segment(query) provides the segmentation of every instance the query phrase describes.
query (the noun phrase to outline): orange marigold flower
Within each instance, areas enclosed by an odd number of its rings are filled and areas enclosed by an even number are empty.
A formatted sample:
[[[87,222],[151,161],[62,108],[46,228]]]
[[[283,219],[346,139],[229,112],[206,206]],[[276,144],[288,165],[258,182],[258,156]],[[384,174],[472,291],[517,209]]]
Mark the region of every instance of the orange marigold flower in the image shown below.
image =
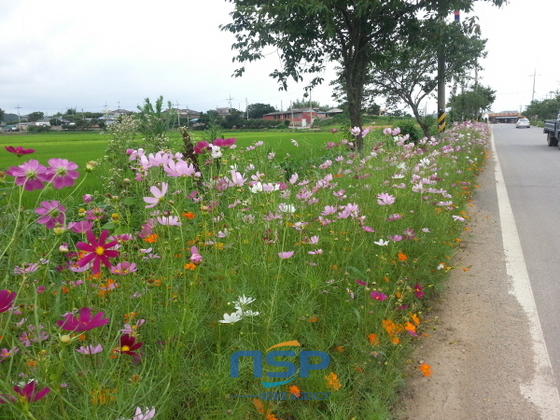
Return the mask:
[[[431,366],[425,363],[421,363],[423,364],[420,364],[419,368],[425,376],[429,377],[430,375],[431,377]]]
[[[155,243],[157,240],[159,236],[158,234],[152,234],[143,239],[143,240],[148,243]]]
[[[92,404],[97,405],[102,404],[106,404],[110,402],[115,401],[115,397],[114,395],[118,389],[99,389],[94,391],[90,391],[91,398],[90,399]]]
[[[420,325],[421,322],[417,314],[411,314],[411,318],[413,322],[417,325]]]
[[[383,277],[383,278],[385,282],[389,282],[391,280],[386,276]]]
[[[316,316],[312,316],[312,317],[308,319],[308,322],[315,323],[313,322],[317,322],[319,318]]]
[[[334,373],[332,372],[325,376],[325,378],[327,383],[326,384],[327,388],[332,389],[330,390],[336,391],[343,386],[339,383],[338,376]]]
[[[194,213],[192,212],[185,212],[187,213],[182,213],[182,216],[186,217],[186,218],[191,220],[195,218],[196,217]]]
[[[397,255],[397,256],[400,262],[401,261],[406,261],[408,257],[407,255],[401,252],[400,251]]]
[[[344,351],[344,347],[340,346],[338,346],[334,348],[341,353],[345,352]]]
[[[413,336],[417,336],[416,327],[414,324],[409,321],[408,320],[405,324],[404,328],[409,334]]]
[[[191,262],[190,262],[186,264],[185,263],[184,268],[192,271],[196,269],[197,265]]]
[[[372,333],[367,336],[369,341],[370,345],[374,346],[379,345],[379,340],[377,335],[378,334]]]
[[[299,387],[295,385],[291,385],[289,388],[289,392],[297,398],[299,398],[301,394],[301,391]]]

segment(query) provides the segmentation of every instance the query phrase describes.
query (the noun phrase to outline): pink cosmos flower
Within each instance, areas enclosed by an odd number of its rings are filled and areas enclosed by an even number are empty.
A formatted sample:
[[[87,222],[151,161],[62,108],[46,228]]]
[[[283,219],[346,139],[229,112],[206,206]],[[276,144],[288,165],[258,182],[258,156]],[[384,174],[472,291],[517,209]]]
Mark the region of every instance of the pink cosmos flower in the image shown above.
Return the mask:
[[[150,420],[154,418],[156,410],[155,407],[151,407],[151,409],[145,407],[143,411],[140,407],[137,407],[135,413],[134,417],[130,420]]]
[[[395,197],[387,193],[382,193],[377,195],[377,203],[380,205],[389,205],[394,203],[395,201]]]
[[[95,346],[91,345],[84,346],[80,346],[80,348],[75,350],[78,352],[85,355],[92,355],[98,353],[100,353],[103,349],[103,347],[99,344]]]
[[[77,233],[84,233],[91,229],[93,226],[92,222],[91,222],[87,220],[83,220],[85,221],[75,222],[71,222],[68,224],[68,228]]]
[[[51,391],[50,388],[46,387],[39,391],[37,391],[37,383],[32,379],[25,387],[21,388],[17,385],[13,387],[14,391],[21,396],[20,398],[27,402],[32,402],[40,400],[44,397]],[[16,402],[16,398],[10,395],[0,394],[0,403]]]
[[[131,263],[127,261],[126,261],[119,263],[115,266],[111,267],[110,271],[114,274],[120,275],[124,275],[135,272],[137,271],[137,267],[136,263]]]
[[[77,263],[78,267],[82,267],[92,261],[93,261],[93,274],[99,273],[100,263],[102,263],[108,268],[113,267],[109,261],[109,258],[113,258],[118,256],[120,252],[108,249],[119,243],[115,240],[106,244],[105,241],[109,233],[107,230],[103,230],[98,240],[90,229],[85,233],[90,243],[79,242],[75,245],[78,249],[89,252],[89,254],[80,259]]]
[[[191,254],[190,261],[195,264],[199,264],[203,262],[203,258],[198,252],[198,250],[196,246],[192,246],[190,250],[191,250]]]
[[[74,170],[78,168],[78,165],[65,159],[56,158],[52,158],[48,160],[49,166],[46,173],[53,185],[55,189],[60,189],[64,187],[68,187],[72,186],[79,175],[77,171]]]
[[[372,233],[376,231],[372,228],[368,226],[362,226],[362,228],[364,231]]]
[[[18,348],[14,346],[9,351],[7,348],[3,348],[0,352],[0,362],[4,361],[18,352],[19,352],[19,348]]]
[[[48,182],[49,178],[47,174],[47,168],[34,159],[32,159],[16,167],[11,167],[5,173],[16,178],[15,181],[16,185],[23,186],[26,191],[31,191],[37,189],[42,189],[44,186],[44,182]]]
[[[12,292],[8,290],[4,289],[5,290],[0,290],[0,313],[8,311],[11,308],[16,296],[16,292]]]
[[[369,283],[359,280],[361,279],[357,279],[355,280],[357,284],[364,286],[367,286],[368,284]]]
[[[387,296],[383,293],[378,291],[374,291],[370,293],[371,298],[375,300],[382,301],[386,300],[387,298]]]
[[[281,252],[277,254],[281,259],[287,259],[293,256],[293,255],[295,251],[289,251],[285,252]]]
[[[391,215],[387,218],[387,221],[394,221],[398,220],[402,218],[402,215],[396,213]]]
[[[64,224],[66,208],[59,203],[59,202],[55,200],[49,201],[43,201],[39,204],[42,206],[35,209],[35,213],[42,216],[36,221],[40,224],[45,224],[46,228],[50,229],[54,228],[57,224],[62,225]]]
[[[179,221],[179,217],[177,216],[160,216],[156,218],[157,222],[161,225],[172,226],[181,226],[182,222]]]
[[[163,201],[164,197],[167,192],[168,188],[168,184],[162,181],[160,190],[157,186],[151,186],[150,191],[154,197],[144,197],[143,200],[149,204],[144,207],[146,208],[151,208],[156,206],[159,202]]]
[[[64,330],[74,332],[83,332],[106,325],[111,320],[108,318],[103,318],[104,314],[102,311],[92,317],[91,309],[86,307],[81,309],[80,309],[78,317],[74,316],[71,312],[62,316],[66,319],[57,321],[56,324]]]

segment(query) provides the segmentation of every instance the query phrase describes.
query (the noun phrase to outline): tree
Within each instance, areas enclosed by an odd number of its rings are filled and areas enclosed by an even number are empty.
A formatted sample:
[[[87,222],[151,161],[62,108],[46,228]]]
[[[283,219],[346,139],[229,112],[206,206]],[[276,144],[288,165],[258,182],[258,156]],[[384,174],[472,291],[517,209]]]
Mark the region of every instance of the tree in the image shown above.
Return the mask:
[[[477,85],[471,89],[465,91],[460,94],[452,96],[448,104],[451,109],[449,113],[451,121],[480,120],[483,112],[489,110],[496,98],[495,94],[496,92],[489,87]]]
[[[251,104],[247,106],[247,112],[248,118],[253,119],[260,119],[266,114],[277,111],[272,105],[268,104],[258,103],[254,103],[256,104]]]
[[[239,53],[233,60],[242,63],[254,61],[264,57],[263,49],[270,46],[279,49],[282,68],[274,70],[270,75],[280,83],[280,89],[286,90],[288,78],[298,82],[303,80],[303,75],[313,75],[308,90],[324,81],[321,75],[327,63],[333,61],[340,65],[338,82],[343,88],[352,126],[361,126],[362,100],[370,63],[378,59],[393,44],[409,21],[415,18],[415,6],[404,0],[373,0],[354,2],[343,0],[309,0],[304,2],[291,0],[228,0],[236,5],[231,15],[233,22],[220,27],[236,35],[233,47]],[[361,149],[363,142],[360,136],[356,140],[357,147]],[[234,74],[241,77],[245,68],[241,67]]]
[[[321,108],[321,104],[317,101],[307,100],[304,98],[300,99],[302,100],[297,100],[291,103],[291,109],[308,108]]]
[[[303,75],[314,75],[308,89],[323,82],[322,74],[328,62],[337,62],[340,67],[337,80],[344,93],[352,126],[361,126],[362,103],[364,98],[364,87],[367,81],[371,63],[377,62],[390,50],[400,37],[408,34],[410,23],[414,23],[423,12],[430,14],[448,14],[455,9],[470,11],[474,0],[369,0],[358,1],[338,0],[309,0],[305,1],[283,0],[228,0],[236,6],[231,15],[233,22],[221,26],[222,30],[234,33],[236,41],[232,46],[238,53],[233,60],[242,63],[250,62],[263,58],[267,47],[274,47],[279,51],[282,67],[273,71],[270,76],[278,80],[281,89],[286,90],[289,78],[298,82],[303,80]],[[359,135],[356,140],[357,149],[361,149],[364,143]],[[233,75],[242,76],[245,68],[241,66]],[[501,4],[506,0],[490,0],[495,4]]]
[[[523,113],[530,118],[537,118],[542,120],[549,119],[556,119],[560,108],[560,92],[557,91],[554,98],[550,99],[546,99],[541,101],[533,100]]]
[[[1,123],[4,119],[5,110],[4,112],[4,110],[0,108],[0,121]]]
[[[27,116],[27,120],[30,122],[34,122],[43,119],[44,115],[44,113],[42,112],[32,112]]]
[[[455,23],[448,24],[438,19],[427,19],[418,23],[416,30],[411,30],[408,38],[401,39],[395,45],[383,58],[372,64],[369,82],[371,87],[369,93],[386,97],[389,106],[395,106],[401,101],[410,107],[425,136],[430,136],[430,129],[420,110],[421,103],[432,94],[438,83],[438,58],[434,51],[434,42],[441,37],[446,39],[444,52],[445,56],[445,81],[449,82],[453,79],[464,79],[470,70],[478,67],[478,58],[485,56],[484,47],[486,41],[479,38],[479,28],[474,19],[469,19],[461,24]]]

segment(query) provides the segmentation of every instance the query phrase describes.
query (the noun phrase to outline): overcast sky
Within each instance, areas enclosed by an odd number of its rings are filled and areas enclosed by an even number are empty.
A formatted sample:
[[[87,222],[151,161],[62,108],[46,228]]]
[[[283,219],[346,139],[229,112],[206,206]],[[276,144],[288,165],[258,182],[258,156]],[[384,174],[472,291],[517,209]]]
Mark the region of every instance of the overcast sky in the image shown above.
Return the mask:
[[[146,3],[129,0],[97,0],[93,2],[77,2],[73,0],[0,0],[0,107],[7,112],[24,115],[34,111],[41,111],[50,115],[72,109],[99,112],[106,108],[135,110],[148,97],[154,100],[160,95],[180,107],[201,111],[230,106],[244,110],[246,103],[268,103],[278,108],[288,109],[290,101],[302,98],[304,84],[290,83],[287,92],[278,91],[278,84],[267,75],[278,66],[279,59],[273,48],[265,61],[246,64],[246,74],[241,78],[230,77],[237,66],[232,60],[233,35],[218,30],[218,25],[228,23],[232,5],[224,0],[162,0]],[[555,29],[560,10],[559,2],[548,0],[512,0],[512,4],[500,9],[479,3],[475,12],[479,16],[484,38],[488,38],[488,59],[483,62],[485,69],[480,75],[480,82],[496,90],[497,94],[494,111],[517,110],[531,102],[535,80],[535,99],[544,99],[550,91],[558,89],[560,76],[554,65],[557,53]],[[324,85],[314,90],[311,98],[325,105],[334,105],[328,81],[332,76],[332,69]],[[436,110],[435,98],[427,106],[428,113]]]

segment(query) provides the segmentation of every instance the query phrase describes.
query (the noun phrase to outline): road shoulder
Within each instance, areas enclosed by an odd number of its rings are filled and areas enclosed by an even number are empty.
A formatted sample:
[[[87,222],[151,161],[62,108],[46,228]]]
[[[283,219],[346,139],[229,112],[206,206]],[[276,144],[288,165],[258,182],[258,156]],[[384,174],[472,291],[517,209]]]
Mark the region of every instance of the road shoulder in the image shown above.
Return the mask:
[[[521,306],[510,292],[510,284],[506,270],[494,174],[495,165],[494,160],[488,159],[487,166],[478,179],[479,187],[470,208],[467,226],[470,230],[465,236],[461,248],[452,261],[453,269],[442,293],[434,304],[432,310],[425,314],[426,333],[430,336],[422,338],[414,353],[406,386],[399,405],[397,418],[403,420],[439,420],[512,419],[529,420],[540,418],[536,406],[521,394],[520,385],[531,383],[535,368],[528,320]],[[425,378],[417,367],[422,362],[432,365],[432,375]]]

